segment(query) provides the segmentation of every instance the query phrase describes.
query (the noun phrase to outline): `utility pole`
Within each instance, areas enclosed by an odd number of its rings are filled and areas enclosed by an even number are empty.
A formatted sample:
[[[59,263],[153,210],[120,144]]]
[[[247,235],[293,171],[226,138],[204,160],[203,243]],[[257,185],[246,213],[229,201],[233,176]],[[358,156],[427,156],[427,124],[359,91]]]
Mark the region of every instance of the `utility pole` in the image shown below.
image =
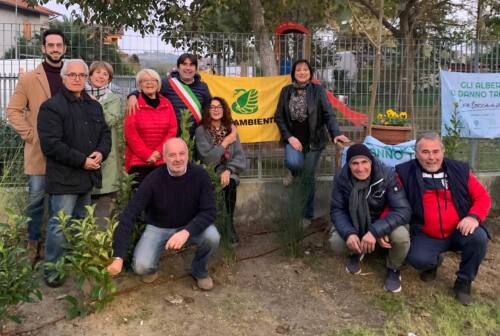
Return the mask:
[[[477,0],[477,6],[476,29],[476,37],[474,42],[475,46],[474,55],[474,72],[479,73],[480,71],[480,53],[479,51],[480,47],[480,43],[482,24],[482,18],[483,0]],[[470,139],[470,159],[469,163],[472,169],[475,170],[477,166],[478,139]]]
[[[19,36],[18,31],[19,33],[18,18],[18,0],[16,0],[15,3],[15,45],[16,45],[15,50],[15,58],[16,60],[19,59]]]

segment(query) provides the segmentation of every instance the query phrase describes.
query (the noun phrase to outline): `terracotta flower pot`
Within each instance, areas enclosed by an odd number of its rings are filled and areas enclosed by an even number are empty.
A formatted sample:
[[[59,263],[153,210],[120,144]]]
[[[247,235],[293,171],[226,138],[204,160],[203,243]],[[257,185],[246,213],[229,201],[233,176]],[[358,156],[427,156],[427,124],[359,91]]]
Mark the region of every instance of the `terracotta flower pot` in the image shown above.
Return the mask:
[[[384,143],[393,145],[411,140],[412,136],[412,128],[408,126],[394,126],[376,125],[372,125],[371,130],[371,135],[375,138]]]

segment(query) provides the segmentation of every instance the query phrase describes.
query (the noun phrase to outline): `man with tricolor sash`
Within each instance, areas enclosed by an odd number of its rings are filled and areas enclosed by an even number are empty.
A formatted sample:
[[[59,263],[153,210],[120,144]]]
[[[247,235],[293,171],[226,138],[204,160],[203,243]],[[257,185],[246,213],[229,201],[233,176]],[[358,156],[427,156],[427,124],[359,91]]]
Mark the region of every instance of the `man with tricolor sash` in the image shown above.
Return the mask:
[[[178,125],[181,125],[181,111],[187,109],[191,112],[191,116],[192,126],[190,130],[190,135],[193,136],[196,128],[201,120],[201,111],[204,105],[210,103],[211,95],[209,89],[206,83],[202,82],[200,76],[197,72],[198,68],[198,61],[196,56],[188,53],[183,53],[177,60],[177,71],[173,71],[168,79],[163,79],[160,93],[172,103],[176,114]],[[134,91],[128,98],[127,107],[127,113],[134,113],[137,106],[137,101],[138,91]],[[180,128],[179,128],[176,136],[180,136]]]

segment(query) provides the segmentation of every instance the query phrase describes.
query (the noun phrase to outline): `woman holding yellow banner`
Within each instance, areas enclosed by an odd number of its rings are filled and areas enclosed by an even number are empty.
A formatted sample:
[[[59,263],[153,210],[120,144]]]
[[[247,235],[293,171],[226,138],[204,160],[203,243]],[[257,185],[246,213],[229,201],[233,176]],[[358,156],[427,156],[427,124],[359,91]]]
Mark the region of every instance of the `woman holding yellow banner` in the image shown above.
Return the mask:
[[[332,107],[327,98],[325,91],[322,86],[311,82],[313,75],[313,69],[306,59],[294,61],[291,74],[292,84],[285,86],[281,92],[275,115],[275,119],[281,134],[282,140],[285,146],[285,165],[290,171],[290,176],[285,181],[285,185],[296,182],[298,177],[302,177],[300,180],[306,188],[306,198],[302,224],[305,227],[309,226],[314,216],[315,172],[322,151],[326,146],[328,142],[325,126],[329,133],[333,142],[350,142],[348,138],[340,133]]]
[[[197,151],[203,163],[208,164],[215,164],[215,169],[223,190],[224,203],[227,216],[224,219],[227,224],[229,237],[231,243],[237,243],[239,239],[235,230],[233,220],[236,201],[236,189],[239,182],[239,175],[245,168],[246,160],[235,125],[233,123],[231,116],[231,112],[227,103],[222,97],[213,97],[208,105],[203,108],[202,123],[196,130],[195,136]]]

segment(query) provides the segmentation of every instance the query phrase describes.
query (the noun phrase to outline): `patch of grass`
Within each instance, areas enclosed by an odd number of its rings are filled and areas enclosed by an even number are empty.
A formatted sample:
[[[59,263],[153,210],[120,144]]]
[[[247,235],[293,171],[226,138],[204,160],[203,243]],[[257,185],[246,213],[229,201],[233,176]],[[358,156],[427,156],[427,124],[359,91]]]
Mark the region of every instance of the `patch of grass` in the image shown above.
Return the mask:
[[[141,321],[146,321],[150,320],[153,316],[153,311],[149,308],[145,307],[141,307],[136,314],[130,315],[121,316],[117,318],[116,324],[120,326],[122,325],[126,325],[132,322]]]
[[[322,336],[378,336],[379,334],[373,330],[357,326],[353,326],[355,327],[351,327],[344,329],[330,332],[322,334]]]
[[[418,335],[436,335],[455,336],[464,335],[487,336],[500,332],[500,320],[498,314],[500,306],[486,303],[477,303],[471,306],[466,307],[457,302],[454,298],[447,294],[439,293],[428,297],[414,303],[406,299],[404,296],[385,294],[377,298],[375,302],[378,307],[388,314],[389,318],[383,327],[383,335],[392,335],[403,332],[405,334],[412,332]]]
[[[314,272],[318,273],[327,274],[332,273],[332,267],[331,258],[324,258],[320,256],[312,254],[308,255],[303,256],[303,262]]]
[[[500,333],[500,304],[480,302],[467,307],[462,305],[449,295],[441,293],[420,297],[416,303],[402,295],[396,295],[385,293],[374,299],[374,307],[381,310],[387,314],[387,319],[380,328],[370,328],[361,326],[351,327],[322,334],[326,336],[346,335],[351,336],[361,336],[382,335],[386,336],[415,334],[419,336],[461,336],[465,335],[484,336],[496,335]]]

